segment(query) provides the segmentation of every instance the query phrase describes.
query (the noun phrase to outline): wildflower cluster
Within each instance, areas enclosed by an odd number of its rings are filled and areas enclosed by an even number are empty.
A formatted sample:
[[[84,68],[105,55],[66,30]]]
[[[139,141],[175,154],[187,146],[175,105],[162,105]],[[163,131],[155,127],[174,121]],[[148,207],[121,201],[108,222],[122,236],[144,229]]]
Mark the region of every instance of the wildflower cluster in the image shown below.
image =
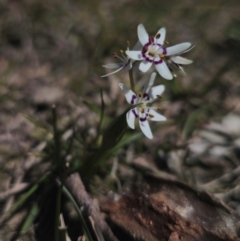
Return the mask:
[[[159,75],[165,79],[170,80],[177,76],[175,75],[174,69],[179,71],[184,74],[183,65],[187,65],[192,63],[191,60],[184,58],[178,55],[188,52],[194,47],[191,43],[187,42],[168,47],[169,43],[165,41],[166,29],[162,28],[157,32],[155,36],[149,36],[142,24],[139,24],[137,31],[139,40],[131,51],[128,46],[127,51],[121,51],[121,56],[114,54],[115,58],[120,60],[120,62],[103,65],[103,67],[111,69],[116,69],[115,71],[101,77],[109,76],[123,69],[131,71],[136,61],[141,61],[139,65],[139,70],[144,73],[146,72],[154,65]],[[156,75],[155,71],[151,75],[142,92],[135,93],[133,79],[130,78],[131,90],[122,83],[119,83],[119,86],[125,95],[127,102],[133,107],[126,113],[126,118],[128,126],[133,129],[135,128],[135,119],[138,119],[140,127],[145,136],[152,140],[153,136],[150,128],[148,120],[157,121],[166,121],[165,117],[154,110],[160,108],[148,106],[152,103],[160,98],[165,88],[163,85],[153,86]]]

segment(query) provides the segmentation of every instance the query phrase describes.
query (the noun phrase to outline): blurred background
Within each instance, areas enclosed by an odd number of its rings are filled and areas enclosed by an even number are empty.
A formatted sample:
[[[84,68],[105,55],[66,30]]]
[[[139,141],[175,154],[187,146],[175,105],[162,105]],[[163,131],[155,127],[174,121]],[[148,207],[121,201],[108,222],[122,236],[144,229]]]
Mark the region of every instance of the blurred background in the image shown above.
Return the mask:
[[[56,105],[59,127],[62,131],[62,139],[67,142],[75,132],[79,142],[66,157],[75,163],[75,167],[80,169],[79,159],[83,147],[94,148],[99,144],[94,142],[98,133],[101,105],[101,88],[105,107],[102,131],[112,119],[124,112],[127,107],[124,97],[118,86],[119,81],[128,85],[128,73],[123,71],[105,78],[99,77],[107,73],[102,64],[117,62],[111,55],[127,48],[127,40],[133,47],[137,40],[137,27],[141,22],[152,36],[163,26],[168,30],[166,40],[172,45],[184,42],[192,42],[196,47],[184,55],[195,62],[185,68],[186,76],[180,76],[170,81],[157,77],[155,84],[165,84],[166,90],[159,105],[163,109],[159,111],[169,119],[166,123],[153,123],[152,127],[154,136],[153,140],[146,139],[140,132],[139,127],[135,130],[128,130],[124,140],[127,145],[121,144],[102,166],[103,171],[94,171],[90,177],[84,177],[89,192],[94,195],[105,195],[111,191],[120,193],[130,189],[133,182],[140,181],[145,174],[168,178],[175,178],[195,187],[211,192],[240,213],[239,198],[231,198],[230,191],[238,188],[239,179],[240,143],[240,1],[233,0],[192,1],[188,0],[176,1],[143,0],[119,1],[102,0],[80,1],[69,0],[53,1],[39,0],[8,1],[0,0],[0,138],[0,205],[2,213],[9,209],[18,198],[20,194],[40,177],[49,166],[47,159],[51,151],[52,133],[52,106]],[[0,240],[8,240],[5,235],[12,236],[19,228],[19,220],[24,220],[27,211],[23,208],[1,225]],[[144,77],[137,70],[134,74],[140,89],[150,74]],[[34,234],[22,236],[28,240],[34,240]],[[227,172],[229,178],[221,179]]]

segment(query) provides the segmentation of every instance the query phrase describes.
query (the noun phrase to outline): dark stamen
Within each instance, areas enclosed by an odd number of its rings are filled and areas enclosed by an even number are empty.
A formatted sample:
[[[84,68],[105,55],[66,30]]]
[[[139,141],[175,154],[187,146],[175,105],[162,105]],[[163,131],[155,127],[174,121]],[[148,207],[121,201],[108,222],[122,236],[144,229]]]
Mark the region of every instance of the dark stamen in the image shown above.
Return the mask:
[[[152,36],[149,37],[149,42],[152,43],[154,42],[154,37]]]

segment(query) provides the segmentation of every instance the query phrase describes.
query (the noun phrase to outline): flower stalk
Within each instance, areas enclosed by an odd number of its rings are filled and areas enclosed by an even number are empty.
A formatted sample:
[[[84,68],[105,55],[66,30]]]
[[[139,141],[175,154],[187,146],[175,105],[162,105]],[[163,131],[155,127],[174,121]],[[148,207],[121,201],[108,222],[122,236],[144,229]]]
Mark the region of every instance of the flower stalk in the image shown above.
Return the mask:
[[[129,76],[131,89],[134,93],[135,91],[135,87],[133,75],[133,69],[130,69],[129,72]]]

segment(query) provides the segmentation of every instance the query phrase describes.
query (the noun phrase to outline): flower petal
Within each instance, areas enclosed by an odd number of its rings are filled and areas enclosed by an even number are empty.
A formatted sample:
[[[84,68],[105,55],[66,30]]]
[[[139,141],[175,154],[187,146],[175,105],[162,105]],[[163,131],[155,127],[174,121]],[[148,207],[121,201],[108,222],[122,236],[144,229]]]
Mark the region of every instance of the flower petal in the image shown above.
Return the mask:
[[[124,65],[121,63],[109,63],[111,64],[102,65],[102,67],[112,69],[121,67]]]
[[[150,117],[150,120],[155,121],[166,121],[166,117],[160,114],[152,109],[149,109],[149,114],[153,116],[154,117]]]
[[[140,63],[139,70],[143,72],[147,72],[151,67],[152,66],[152,62],[146,61],[148,60],[144,60]]]
[[[182,54],[187,52],[191,50],[195,47],[195,45],[191,45],[191,47],[186,50],[180,53]]]
[[[135,129],[135,119],[137,118],[135,114],[134,115],[134,110],[136,114],[136,108],[134,108],[127,112],[126,117],[127,123],[130,128]]]
[[[153,137],[152,132],[149,125],[148,120],[142,121],[141,122],[139,118],[139,124],[140,128],[145,136],[150,139],[154,138]]]
[[[110,75],[114,74],[118,72],[124,68],[124,66],[123,66],[118,69],[108,74],[101,76],[102,78],[105,77],[109,76]]]
[[[126,87],[123,83],[119,83],[119,86],[123,91],[125,95],[125,97],[128,103],[133,105],[136,104],[137,97],[135,93],[131,90]]]
[[[172,56],[174,57],[170,57],[171,61],[172,61],[177,64],[182,64],[185,65],[190,64],[194,61],[181,57],[182,56]]]
[[[148,94],[149,94],[150,100],[150,101],[158,98],[162,98],[160,97],[163,92],[164,92],[165,88],[165,86],[163,85],[157,85],[159,86],[155,86],[151,88]]]
[[[142,60],[143,59],[141,51],[132,51],[126,50],[125,52],[128,56],[130,58],[134,60]]]
[[[165,39],[166,33],[166,29],[165,28],[161,28],[157,33],[155,37],[156,38],[156,42],[159,44],[163,45]],[[161,36],[157,39],[156,37],[159,33],[160,35]]]
[[[168,67],[164,61],[160,62],[162,63],[155,64],[155,66],[158,72],[162,77],[166,79],[171,80],[173,77]]]
[[[185,76],[186,74],[182,66],[179,65],[178,68],[179,66],[179,71],[181,75],[182,73],[182,76]]]
[[[147,43],[148,43],[149,39],[149,36],[144,27],[143,24],[139,24],[138,27],[137,31],[138,33],[138,37],[141,44],[144,45]]]
[[[166,53],[167,51],[166,56],[168,56],[178,54],[179,54],[185,51],[189,48],[191,47],[191,43],[185,42],[187,43],[183,43],[175,45],[171,47],[166,48]]]

